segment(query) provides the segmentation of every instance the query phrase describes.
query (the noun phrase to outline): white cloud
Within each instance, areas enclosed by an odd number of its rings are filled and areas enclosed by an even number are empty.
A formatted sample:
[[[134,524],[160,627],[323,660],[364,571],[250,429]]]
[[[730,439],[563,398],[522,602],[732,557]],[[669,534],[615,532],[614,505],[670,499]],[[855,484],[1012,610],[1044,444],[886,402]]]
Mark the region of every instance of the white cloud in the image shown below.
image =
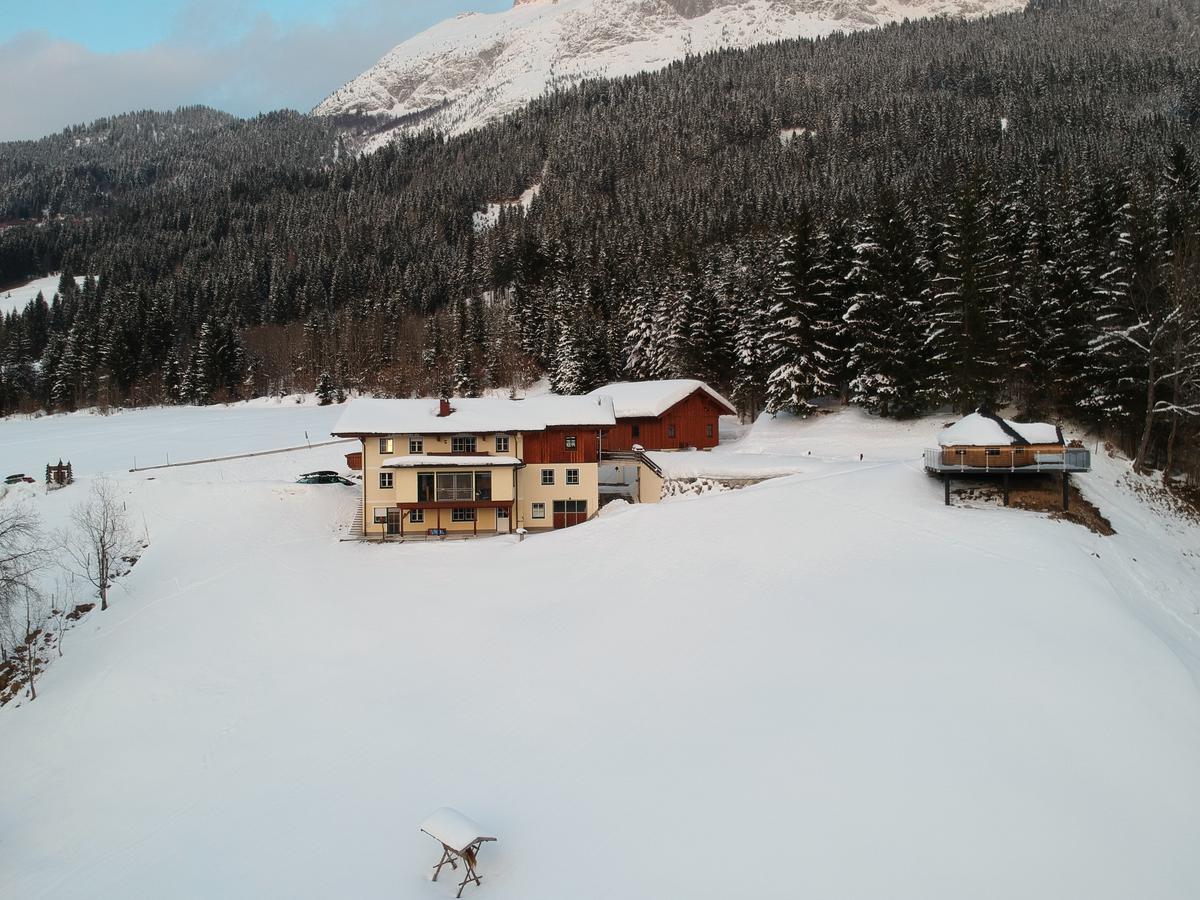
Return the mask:
[[[113,53],[97,53],[78,43],[55,38],[43,32],[26,32],[0,45],[5,71],[5,90],[0,92],[0,140],[35,138],[81,122],[136,109],[167,109],[201,103],[242,115],[288,107],[307,110],[333,90],[375,62],[388,49],[420,29],[470,6],[497,8],[504,0],[438,2],[367,0],[342,9],[329,23],[282,25],[265,13],[249,18],[237,12],[237,3],[211,2],[193,4],[181,15],[173,39],[147,48]]]

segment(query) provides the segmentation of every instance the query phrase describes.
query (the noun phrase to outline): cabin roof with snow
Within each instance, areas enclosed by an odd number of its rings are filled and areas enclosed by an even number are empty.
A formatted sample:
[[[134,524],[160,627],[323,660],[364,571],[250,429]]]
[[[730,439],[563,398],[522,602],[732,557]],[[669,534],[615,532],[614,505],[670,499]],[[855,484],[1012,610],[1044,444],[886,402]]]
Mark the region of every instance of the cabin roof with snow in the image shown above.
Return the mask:
[[[588,395],[594,397],[604,396],[612,398],[615,414],[618,419],[635,418],[656,418],[697,391],[703,391],[724,408],[727,414],[736,414],[736,409],[731,402],[704,382],[694,379],[671,379],[650,381],[610,383],[594,390]]]
[[[477,823],[453,808],[445,807],[435,811],[420,825],[420,830],[454,851],[460,854],[473,844],[485,841],[496,841],[495,837],[487,836],[487,832]]]
[[[554,427],[604,427],[616,424],[612,400],[606,397],[549,395],[541,397],[519,400],[504,398],[463,398],[449,401],[449,412],[443,415],[442,403],[437,399],[358,399],[351,401],[333,429],[334,436],[535,432]]]
[[[1016,444],[1043,445],[1061,445],[1066,443],[1058,426],[1045,423],[1020,423],[1002,419],[991,414],[976,412],[968,415],[958,422],[942,431],[938,440],[940,447],[989,446],[1008,446]]]

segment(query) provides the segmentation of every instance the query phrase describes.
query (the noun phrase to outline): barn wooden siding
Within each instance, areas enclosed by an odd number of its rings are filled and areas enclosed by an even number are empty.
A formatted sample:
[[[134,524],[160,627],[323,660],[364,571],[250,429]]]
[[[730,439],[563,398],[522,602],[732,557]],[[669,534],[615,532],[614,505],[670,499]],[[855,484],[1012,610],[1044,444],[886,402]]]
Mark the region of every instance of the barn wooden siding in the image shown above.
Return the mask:
[[[727,411],[705,391],[699,389],[655,418],[619,418],[616,425],[606,430],[604,437],[604,450],[627,451],[637,444],[648,450],[671,450],[685,448],[709,449],[719,444],[719,417]],[[669,436],[669,428],[672,424],[675,428],[674,437]],[[633,434],[634,425],[640,432],[636,438]]]
[[[525,432],[523,436],[523,462],[528,465],[537,464],[570,463],[597,463],[599,458],[598,426],[573,426],[569,427],[555,427],[539,432]],[[575,437],[575,449],[567,449],[567,437]]]

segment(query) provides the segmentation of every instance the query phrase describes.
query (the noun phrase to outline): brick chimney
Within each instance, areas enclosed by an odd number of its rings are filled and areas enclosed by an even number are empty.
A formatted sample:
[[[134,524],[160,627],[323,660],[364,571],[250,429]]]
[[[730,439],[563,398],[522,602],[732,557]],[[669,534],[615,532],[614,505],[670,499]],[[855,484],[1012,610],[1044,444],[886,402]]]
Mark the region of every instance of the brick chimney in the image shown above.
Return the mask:
[[[453,412],[453,408],[451,407],[449,399],[445,398],[441,398],[439,402],[439,408],[438,417],[447,417]]]

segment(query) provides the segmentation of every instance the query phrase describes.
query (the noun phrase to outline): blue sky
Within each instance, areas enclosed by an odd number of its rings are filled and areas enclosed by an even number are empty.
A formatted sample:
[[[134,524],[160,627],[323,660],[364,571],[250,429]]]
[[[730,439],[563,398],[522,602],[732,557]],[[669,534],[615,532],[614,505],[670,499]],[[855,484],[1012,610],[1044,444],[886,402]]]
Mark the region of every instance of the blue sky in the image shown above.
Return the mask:
[[[129,110],[204,103],[241,115],[285,107],[307,109],[370,65],[397,43],[441,20],[468,10],[491,13],[513,5],[509,0],[163,0],[0,0],[0,54],[9,84],[0,94],[0,140],[38,137],[76,123]]]

